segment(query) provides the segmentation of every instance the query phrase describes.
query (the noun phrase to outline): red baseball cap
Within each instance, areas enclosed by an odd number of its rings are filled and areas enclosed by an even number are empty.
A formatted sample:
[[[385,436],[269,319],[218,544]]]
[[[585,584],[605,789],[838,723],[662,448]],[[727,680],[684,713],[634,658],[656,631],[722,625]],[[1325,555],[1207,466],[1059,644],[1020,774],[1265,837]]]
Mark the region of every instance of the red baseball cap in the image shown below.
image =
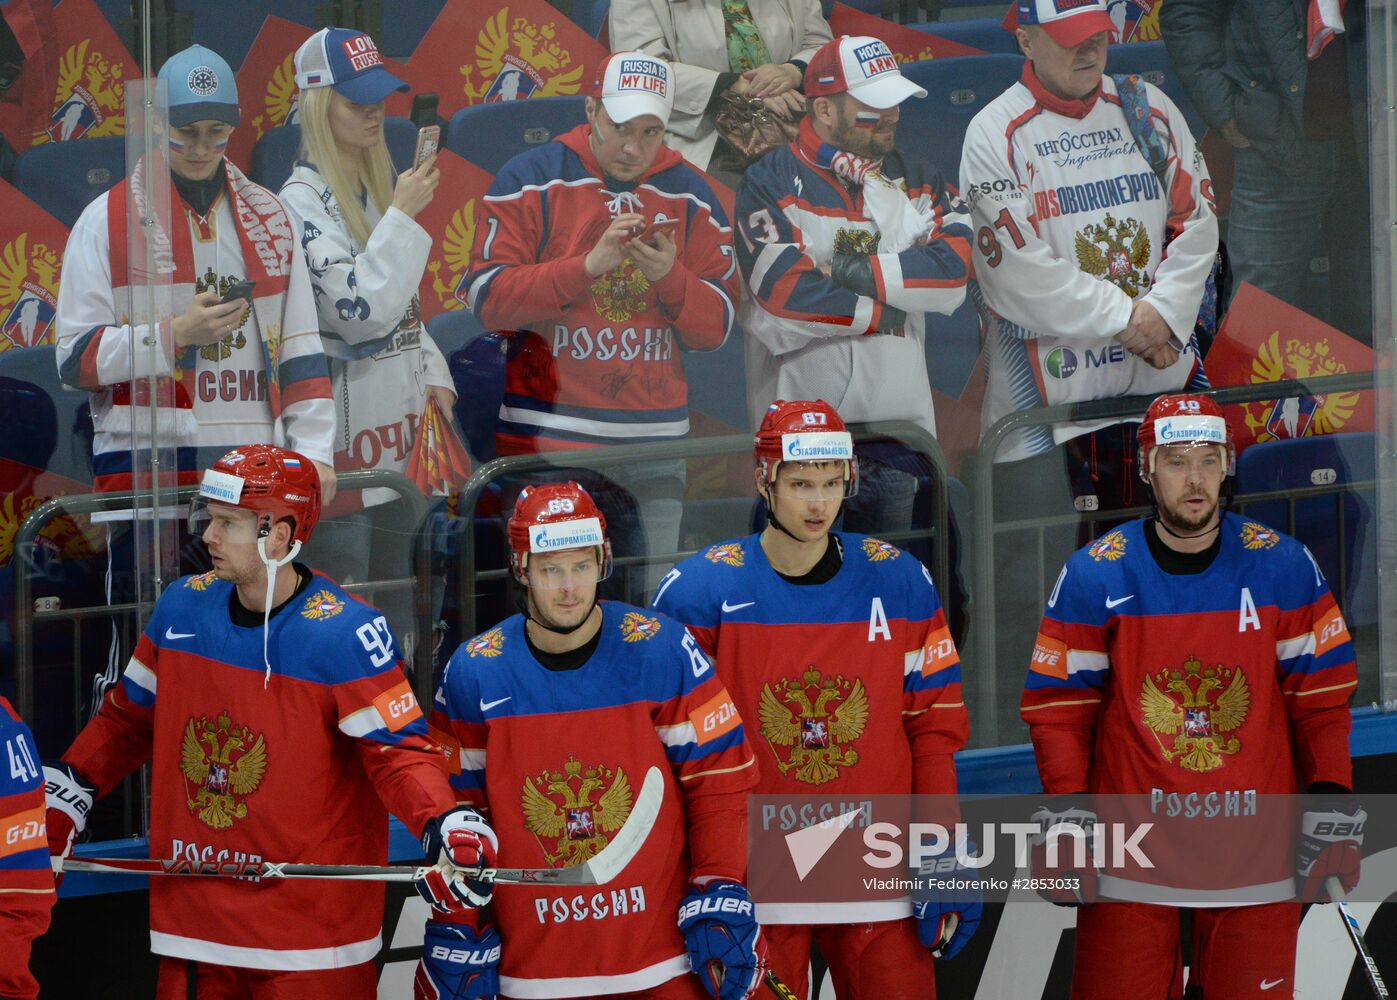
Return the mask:
[[[1074,48],[1100,32],[1110,32],[1113,40],[1117,29],[1103,0],[1018,0],[1016,10],[1018,26],[1038,25],[1061,47]]]
[[[870,107],[882,110],[896,106],[909,97],[926,98],[926,91],[903,76],[895,58],[884,41],[870,36],[842,36],[826,43],[814,54],[806,68],[803,90],[807,98],[847,93]]]

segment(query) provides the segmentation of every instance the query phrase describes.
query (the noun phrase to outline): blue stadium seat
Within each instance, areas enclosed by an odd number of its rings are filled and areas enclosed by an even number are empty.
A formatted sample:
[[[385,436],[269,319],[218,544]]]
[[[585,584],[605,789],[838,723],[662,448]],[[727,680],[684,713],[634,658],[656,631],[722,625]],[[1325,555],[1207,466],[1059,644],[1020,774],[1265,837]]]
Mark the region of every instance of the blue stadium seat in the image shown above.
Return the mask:
[[[498,333],[482,331],[447,357],[457,395],[455,415],[465,434],[470,453],[480,463],[496,457],[494,436],[505,387],[505,371],[508,339]]]
[[[192,40],[217,52],[237,71],[269,14],[313,28],[317,26],[316,9],[321,0],[241,0],[235,5],[211,3],[206,0],[173,0],[172,7],[175,12],[192,15]]]
[[[1289,525],[1286,500],[1247,504],[1244,514],[1294,536],[1307,545],[1326,576],[1351,626],[1371,625],[1378,620],[1378,604],[1376,499],[1373,486],[1349,488],[1340,494],[1296,499],[1294,528]],[[1376,434],[1366,432],[1287,439],[1251,445],[1238,459],[1237,494],[1308,488],[1316,485],[1370,483],[1376,481]],[[1342,532],[1337,518],[1342,517]]]
[[[278,191],[290,175],[299,149],[300,135],[299,125],[284,125],[272,129],[259,138],[253,150],[249,174],[253,180],[274,192]],[[408,118],[388,117],[385,121],[385,132],[391,157],[399,172],[408,168],[415,150],[417,131]]]
[[[739,431],[753,430],[749,417],[746,397],[745,370],[745,334],[735,326],[725,343],[716,351],[683,353],[683,362],[689,389],[689,407],[728,424]]]
[[[591,37],[597,38],[609,13],[610,0],[572,0],[570,19]],[[601,39],[603,44],[609,46],[609,39]]]
[[[383,8],[383,38],[379,41],[384,55],[405,61],[413,52],[445,5],[443,0],[389,0]]]
[[[468,309],[462,309],[442,313],[432,318],[427,325],[428,331],[444,356],[449,359],[456,352],[486,332]]]
[[[975,115],[1019,79],[1023,64],[1023,57],[1007,54],[992,54],[955,58],[926,60],[902,67],[904,75],[928,91],[924,100],[911,99],[902,103],[898,137],[898,148],[935,163],[950,182],[955,183],[958,177],[963,139],[969,124]]]
[[[91,426],[87,393],[67,390],[61,385],[57,372],[54,346],[46,345],[0,352],[0,381],[0,393],[0,412],[6,412],[7,434],[0,436],[0,457],[52,472],[81,484],[90,483]]]
[[[73,225],[86,205],[120,181],[125,176],[125,136],[111,136],[40,145],[26,150],[19,156],[15,169],[15,186],[25,195],[68,227]]]
[[[455,113],[449,122],[446,134],[446,147],[492,175],[514,156],[563,134],[585,120],[583,96],[543,98],[469,106]]]
[[[1170,61],[1163,41],[1113,45],[1108,48],[1107,72],[1113,74],[1136,74],[1160,89],[1180,108],[1195,139],[1201,139],[1206,126],[1189,99],[1181,78]]]
[[[907,26],[952,41],[982,50],[986,53],[1019,54],[1018,46],[1013,33],[1003,30],[1001,18],[976,18],[970,19],[916,23]]]
[[[96,5],[102,13],[114,31],[119,33],[124,21],[132,18],[132,0],[96,0]]]

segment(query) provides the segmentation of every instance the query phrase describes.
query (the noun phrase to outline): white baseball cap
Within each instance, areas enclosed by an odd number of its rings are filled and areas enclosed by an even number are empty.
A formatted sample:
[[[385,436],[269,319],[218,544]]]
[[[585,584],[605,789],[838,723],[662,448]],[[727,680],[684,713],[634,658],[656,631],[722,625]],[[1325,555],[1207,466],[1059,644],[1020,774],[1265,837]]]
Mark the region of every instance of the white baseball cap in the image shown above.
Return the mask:
[[[870,107],[882,110],[896,106],[909,97],[926,98],[927,92],[902,75],[896,59],[884,41],[870,36],[842,36],[826,43],[812,56],[805,73],[804,92],[807,98],[847,92],[857,100]]]
[[[653,115],[666,125],[674,104],[673,71],[665,60],[640,51],[621,51],[611,55],[603,65],[600,76],[594,85],[609,118],[616,123],[622,123],[643,115]]]
[[[1115,28],[1104,0],[1017,0],[1017,22],[1019,26],[1038,25],[1060,46],[1071,49],[1102,32],[1110,32],[1114,41]]]

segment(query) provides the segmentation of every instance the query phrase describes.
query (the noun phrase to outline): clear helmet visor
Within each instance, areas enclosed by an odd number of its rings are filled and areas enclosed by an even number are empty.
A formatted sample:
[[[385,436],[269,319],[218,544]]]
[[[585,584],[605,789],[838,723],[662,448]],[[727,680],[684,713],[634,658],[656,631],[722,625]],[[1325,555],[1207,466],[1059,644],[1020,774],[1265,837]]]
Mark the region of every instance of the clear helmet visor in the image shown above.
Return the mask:
[[[1222,478],[1229,472],[1229,460],[1226,446],[1212,442],[1180,442],[1152,448],[1148,457],[1148,473],[1153,474],[1183,475],[1192,478]]]
[[[605,557],[599,547],[585,548],[545,554],[533,554],[527,557],[524,563],[523,582],[531,588],[546,591],[594,587],[610,576],[611,560]]]
[[[211,526],[216,524],[225,543],[253,543],[258,539],[257,518],[253,513],[204,496],[197,496],[191,500],[187,517],[188,529],[192,536],[201,537]]]
[[[768,480],[768,488],[774,496],[806,502],[837,501],[857,495],[858,481],[852,462],[847,461],[785,462],[775,463],[775,474]]]

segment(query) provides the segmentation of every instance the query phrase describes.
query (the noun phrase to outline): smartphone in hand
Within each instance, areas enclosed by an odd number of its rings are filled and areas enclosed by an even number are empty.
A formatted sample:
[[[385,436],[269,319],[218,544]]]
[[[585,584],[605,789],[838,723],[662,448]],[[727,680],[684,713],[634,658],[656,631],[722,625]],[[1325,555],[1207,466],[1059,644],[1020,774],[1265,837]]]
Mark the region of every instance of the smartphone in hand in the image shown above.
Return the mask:
[[[438,94],[429,92],[415,95],[413,99],[410,114],[410,119],[415,127],[420,129],[430,125],[437,125],[437,112],[439,101]]]
[[[413,159],[413,169],[419,167],[438,150],[440,139],[440,125],[428,125],[418,129],[417,141]]]
[[[229,286],[220,299],[220,304],[226,304],[238,299],[243,299],[250,302],[256,282],[250,279],[242,279]]]
[[[660,233],[672,236],[680,224],[680,219],[658,219],[646,224],[643,228],[632,237],[653,246],[655,242],[655,236]]]

